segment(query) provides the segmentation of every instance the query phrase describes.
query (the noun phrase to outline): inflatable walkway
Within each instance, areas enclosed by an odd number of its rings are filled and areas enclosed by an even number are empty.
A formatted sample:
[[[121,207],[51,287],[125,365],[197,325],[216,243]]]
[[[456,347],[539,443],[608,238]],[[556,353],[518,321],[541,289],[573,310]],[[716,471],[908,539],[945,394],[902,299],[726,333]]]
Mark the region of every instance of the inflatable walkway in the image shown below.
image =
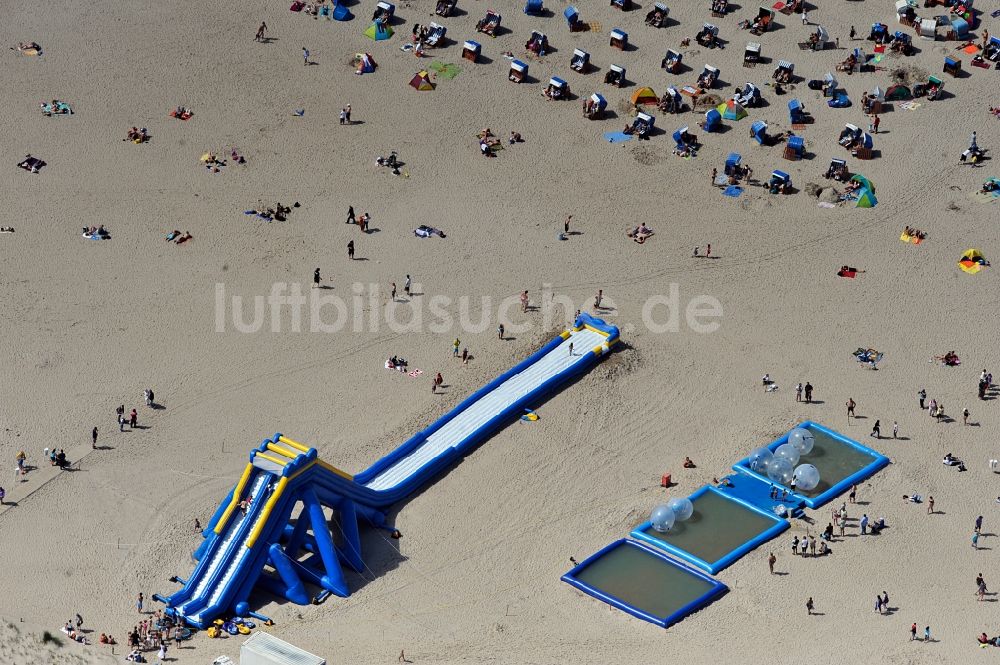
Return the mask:
[[[360,573],[364,569],[359,532],[361,519],[377,527],[385,526],[385,508],[404,499],[522,413],[596,363],[618,339],[618,329],[584,313],[574,324],[531,356],[463,401],[447,414],[364,471],[353,476],[319,459],[317,450],[277,434],[250,452],[250,461],[236,486],[224,499],[204,532],[205,539],[194,554],[199,564],[181,589],[167,597],[154,596],[167,606],[166,612],[202,629],[222,615],[247,616],[251,591],[259,585],[293,602],[307,605],[311,600],[304,584],[319,586],[326,592],[345,597],[349,595],[341,563]],[[325,508],[334,510],[334,520],[328,521]],[[298,505],[302,508],[294,522],[290,518]],[[263,571],[268,564],[275,574]]]

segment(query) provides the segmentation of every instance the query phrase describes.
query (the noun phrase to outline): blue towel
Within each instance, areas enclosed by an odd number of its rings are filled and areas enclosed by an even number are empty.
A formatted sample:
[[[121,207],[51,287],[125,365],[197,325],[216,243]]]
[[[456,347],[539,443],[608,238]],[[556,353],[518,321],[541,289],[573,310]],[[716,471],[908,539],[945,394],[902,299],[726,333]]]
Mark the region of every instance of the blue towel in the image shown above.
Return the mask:
[[[623,132],[607,132],[603,134],[605,140],[611,143],[620,143],[628,141],[632,139],[633,135],[626,134]]]
[[[730,185],[723,190],[723,195],[731,197],[737,197],[741,195],[744,189],[736,185]]]

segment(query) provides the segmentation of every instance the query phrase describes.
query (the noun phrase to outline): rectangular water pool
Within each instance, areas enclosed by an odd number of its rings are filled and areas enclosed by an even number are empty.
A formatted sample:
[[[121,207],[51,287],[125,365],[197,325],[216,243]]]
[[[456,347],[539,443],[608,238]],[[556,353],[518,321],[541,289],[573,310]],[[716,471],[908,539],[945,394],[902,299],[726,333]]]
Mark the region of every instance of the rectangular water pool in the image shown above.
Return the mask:
[[[592,555],[564,575],[561,579],[586,593],[630,614],[665,628],[709,604],[728,590],[725,585],[700,572],[670,558],[663,553],[633,540],[620,539]]]
[[[820,474],[820,483],[813,491],[796,490],[793,495],[802,498],[804,504],[810,508],[820,507],[843,493],[853,485],[871,476],[889,464],[889,459],[880,453],[821,425],[808,421],[798,426],[810,431],[815,438],[814,447],[808,455],[802,455],[798,464],[810,463],[817,467]],[[766,483],[777,484],[749,468],[748,460],[744,458],[733,466],[734,470],[756,477]],[[767,446],[772,452],[789,440],[786,434]]]
[[[668,533],[662,533],[654,530],[648,520],[631,532],[632,537],[660,548],[710,573],[715,574],[727,567],[761,544],[776,537],[791,526],[787,521],[738,499],[728,496],[711,486],[703,486],[689,497],[694,507],[691,518],[683,522],[677,521]]]

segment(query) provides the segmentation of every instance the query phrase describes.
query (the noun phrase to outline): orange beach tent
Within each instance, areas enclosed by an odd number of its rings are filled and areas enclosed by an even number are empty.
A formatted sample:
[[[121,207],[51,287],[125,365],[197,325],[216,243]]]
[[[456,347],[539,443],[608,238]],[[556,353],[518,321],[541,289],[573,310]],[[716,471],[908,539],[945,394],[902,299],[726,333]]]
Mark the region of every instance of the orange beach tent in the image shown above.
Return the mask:
[[[654,105],[658,103],[658,99],[654,91],[648,87],[641,87],[632,94],[631,101],[633,105],[640,105],[649,104]]]

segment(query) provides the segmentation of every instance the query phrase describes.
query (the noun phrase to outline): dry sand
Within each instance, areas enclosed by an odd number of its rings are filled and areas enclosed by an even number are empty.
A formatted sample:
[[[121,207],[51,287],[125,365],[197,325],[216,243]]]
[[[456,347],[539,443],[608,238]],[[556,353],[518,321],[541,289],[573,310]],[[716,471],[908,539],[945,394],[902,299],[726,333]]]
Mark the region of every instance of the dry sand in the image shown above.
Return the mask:
[[[53,631],[76,611],[97,631],[123,636],[136,621],[134,596],[174,590],[167,577],[191,572],[195,517],[206,522],[260,440],[278,430],[310,444],[347,470],[361,470],[550,336],[539,314],[511,315],[533,327],[501,344],[490,319],[482,331],[291,333],[244,333],[215,331],[216,283],[243,297],[268,294],[274,282],[308,283],[317,265],[336,295],[347,296],[352,282],[377,284],[382,298],[409,273],[425,299],[437,294],[504,299],[527,287],[536,301],[544,283],[585,309],[601,287],[625,341],[621,351],[542,407],[538,423],[512,425],[391,515],[405,537],[366,536],[368,573],[350,578],[353,595],[308,608],[262,601],[280,636],[338,662],[394,662],[401,647],[417,663],[603,663],[637,660],[712,662],[736,652],[751,661],[939,663],[976,656],[975,634],[997,634],[998,603],[974,600],[976,572],[998,587],[996,537],[974,552],[968,542],[977,514],[995,532],[998,487],[985,462],[998,456],[996,404],[974,399],[980,369],[1000,370],[995,341],[997,277],[992,267],[973,277],[955,267],[962,250],[974,246],[997,258],[997,206],[978,204],[971,195],[995,169],[956,165],[973,129],[983,148],[1000,147],[1000,125],[986,113],[999,74],[970,67],[968,78],[946,78],[950,99],[884,114],[875,162],[848,162],[875,182],[880,203],[875,210],[822,209],[805,193],[778,198],[756,187],[734,200],[709,187],[709,173],[736,149],[760,178],[783,167],[799,188],[821,180],[844,122],[866,123],[858,106],[862,91],[891,84],[889,71],[839,77],[856,106],[833,110],[803,84],[784,97],[762,89],[768,105],[705,142],[696,160],[674,158],[669,133],[701,116],[657,117],[664,133],[648,141],[609,146],[600,133],[621,129],[624,117],[593,123],[580,118],[579,102],[549,103],[538,84],[516,86],[506,81],[506,49],[521,56],[530,29],[545,29],[557,51],[530,64],[534,79],[563,75],[578,95],[602,90],[617,111],[634,88],[611,89],[601,83],[608,64],[621,63],[636,84],[692,83],[705,62],[722,68],[723,97],[738,83],[767,81],[772,67],[741,68],[744,33],[735,24],[757,10],[749,4],[719,22],[726,50],[685,49],[689,72],[670,77],[657,67],[664,52],[709,19],[708,0],[670,7],[677,24],[658,31],[642,25],[646,8],[622,14],[604,5],[581,6],[583,20],[601,23],[601,32],[568,34],[558,3],[544,20],[505,5],[503,36],[480,39],[490,63],[460,61],[460,46],[489,5],[461,0],[462,15],[444,20],[455,43],[420,63],[399,49],[414,22],[429,22],[430,2],[398,6],[397,36],[375,44],[362,35],[373,7],[355,4],[352,23],[318,21],[288,11],[284,2],[33,3],[11,0],[0,9],[2,43],[38,40],[43,58],[3,54],[4,121],[0,127],[0,207],[17,233],[0,236],[3,334],[0,455],[11,471],[19,448],[39,467],[22,483],[2,481],[14,506],[0,512],[0,617]],[[862,439],[876,417],[887,432],[896,419],[906,440],[877,443],[895,463],[859,489],[869,516],[884,516],[891,528],[879,538],[847,538],[822,560],[790,558],[785,536],[718,575],[733,591],[665,633],[578,593],[558,580],[569,564],[628,532],[664,495],[659,474],[673,470],[679,496],[724,473],[733,461],[806,417]],[[819,78],[847,55],[847,29],[893,19],[891,2],[825,3],[809,15],[840,39],[841,51],[799,52],[808,32],[797,17],[777,17],[781,28],[760,37],[766,58],[792,60],[805,78]],[[654,334],[643,323],[642,304],[677,285],[680,305],[709,294],[725,308],[718,332]],[[792,163],[747,137],[753,118],[787,130],[786,102],[796,95],[817,118],[803,133],[813,159]],[[460,64],[461,74],[422,94],[406,86],[411,74],[435,59]],[[967,405],[978,427],[935,423],[915,407],[922,386],[954,415]],[[922,53],[881,64],[934,73],[954,43],[917,41]],[[141,430],[120,434],[113,419],[116,405],[138,406],[148,385],[166,409],[140,409]],[[267,224],[240,214],[261,200],[301,203],[286,223]],[[474,134],[487,125],[502,137],[516,129],[527,141],[481,159]],[[179,663],[238,653],[238,641],[197,638]],[[197,157],[236,146],[249,163],[207,174]],[[348,205],[371,213],[378,232],[363,236],[343,220]],[[849,356],[860,345],[887,353],[880,372],[866,371]],[[393,353],[426,370],[419,381],[380,369]],[[600,71],[583,77],[567,67],[574,46],[588,49]],[[44,447],[64,447],[76,470],[59,474],[41,459]],[[373,53],[378,72],[359,77],[344,63],[360,50]],[[73,104],[73,117],[44,118],[37,103],[55,97]],[[621,54],[607,47],[608,30],[628,29],[636,49]],[[397,149],[409,176],[396,178],[373,161]],[[5,663],[51,662],[46,651],[16,647]],[[622,235],[640,219],[658,232],[642,247]],[[114,237],[105,243],[80,239],[80,226],[104,223]],[[821,404],[796,405],[791,386],[809,380]],[[50,163],[38,176],[13,167],[28,151]],[[456,332],[476,358],[465,368],[449,357]],[[932,626],[936,644],[908,643],[909,623]],[[120,140],[131,125],[148,127],[154,139],[142,147]],[[897,241],[904,223],[931,235],[919,248]],[[912,492],[935,496],[940,515],[899,500]],[[448,239],[417,240],[410,231],[421,222],[441,227]],[[878,617],[871,596],[883,589],[898,611]],[[938,463],[947,450],[969,461],[964,475]],[[942,368],[927,360],[954,348],[962,367]],[[180,247],[162,240],[172,228],[190,231],[195,239]],[[867,419],[847,426],[843,405],[850,396]],[[719,260],[692,260],[690,248],[710,242]],[[349,102],[360,124],[339,127],[336,112]],[[261,19],[277,40],[264,46],[251,40]],[[855,281],[834,277],[844,263],[868,270]],[[195,109],[187,123],[166,117],[177,104]],[[581,235],[555,239],[567,213]],[[768,576],[765,559],[773,548],[784,576]],[[434,371],[445,373],[444,395],[427,390]],[[766,395],[758,385],[767,371],[781,390]],[[345,244],[353,237],[363,261],[347,262]],[[101,648],[63,646],[96,662]],[[317,66],[303,67],[300,47],[309,47]],[[94,424],[106,449],[88,449]],[[678,468],[684,454],[698,462],[695,471]],[[823,616],[806,617],[808,595]]]

